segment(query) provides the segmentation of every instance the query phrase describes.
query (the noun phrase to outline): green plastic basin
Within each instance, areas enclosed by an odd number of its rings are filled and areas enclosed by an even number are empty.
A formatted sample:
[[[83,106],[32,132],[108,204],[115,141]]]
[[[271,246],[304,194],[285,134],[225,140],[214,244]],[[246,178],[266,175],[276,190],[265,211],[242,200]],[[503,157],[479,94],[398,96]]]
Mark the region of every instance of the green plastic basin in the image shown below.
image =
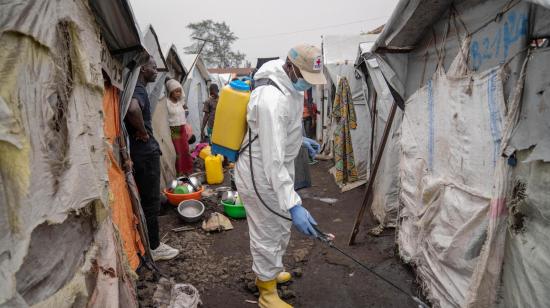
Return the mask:
[[[224,213],[228,216],[235,219],[239,219],[244,218],[246,217],[246,213],[245,208],[242,204],[236,205],[228,203],[221,201],[221,203],[224,207]]]

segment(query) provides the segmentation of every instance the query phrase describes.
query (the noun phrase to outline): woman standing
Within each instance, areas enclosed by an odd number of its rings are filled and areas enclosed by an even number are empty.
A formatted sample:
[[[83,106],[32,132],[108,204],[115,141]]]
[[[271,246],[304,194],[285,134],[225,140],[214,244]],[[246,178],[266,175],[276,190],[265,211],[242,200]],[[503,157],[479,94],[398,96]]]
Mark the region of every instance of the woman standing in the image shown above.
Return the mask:
[[[166,82],[166,86],[169,94],[167,102],[168,120],[171,131],[171,137],[176,153],[176,172],[178,176],[183,175],[189,175],[193,170],[193,161],[189,151],[189,145],[188,141],[191,136],[191,131],[186,118],[188,113],[186,101],[184,100],[183,89],[180,83],[174,79],[171,79]]]

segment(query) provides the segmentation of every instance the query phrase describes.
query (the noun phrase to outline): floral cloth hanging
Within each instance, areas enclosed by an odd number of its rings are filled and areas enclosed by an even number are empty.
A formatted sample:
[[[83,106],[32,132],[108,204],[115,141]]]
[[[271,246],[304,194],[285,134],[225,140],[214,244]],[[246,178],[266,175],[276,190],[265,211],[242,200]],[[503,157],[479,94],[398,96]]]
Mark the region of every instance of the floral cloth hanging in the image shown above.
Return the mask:
[[[334,133],[334,146],[335,168],[336,168],[335,177],[337,184],[344,185],[358,180],[357,168],[355,166],[351,134],[351,129],[355,129],[357,125],[350,85],[346,77],[342,77],[339,81],[333,105],[332,117],[336,124],[336,129]]]

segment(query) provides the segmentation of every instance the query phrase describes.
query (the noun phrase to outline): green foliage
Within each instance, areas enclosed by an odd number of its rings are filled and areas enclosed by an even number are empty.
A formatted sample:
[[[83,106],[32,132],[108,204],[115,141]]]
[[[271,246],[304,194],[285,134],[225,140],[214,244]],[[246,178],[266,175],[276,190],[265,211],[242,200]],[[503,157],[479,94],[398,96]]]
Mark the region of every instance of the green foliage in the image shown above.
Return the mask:
[[[230,29],[228,25],[224,22],[215,22],[209,19],[200,22],[187,24],[187,28],[193,31],[192,32],[191,37],[197,37],[208,40],[214,43],[207,42],[202,52],[202,56],[205,61],[207,66],[220,68],[231,67],[240,67],[245,58],[245,54],[238,51],[232,51],[231,46],[238,38]],[[204,42],[196,40],[192,45],[188,46],[184,49],[185,53],[191,54],[198,53],[203,43]]]

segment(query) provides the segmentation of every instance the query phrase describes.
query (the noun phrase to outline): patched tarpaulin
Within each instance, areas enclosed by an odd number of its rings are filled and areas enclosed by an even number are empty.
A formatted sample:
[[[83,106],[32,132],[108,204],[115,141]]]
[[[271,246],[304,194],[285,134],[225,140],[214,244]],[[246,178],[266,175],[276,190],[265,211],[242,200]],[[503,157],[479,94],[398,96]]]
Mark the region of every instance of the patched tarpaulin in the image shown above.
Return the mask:
[[[87,1],[17,1],[0,4],[0,73],[3,81],[0,86],[0,163],[0,306],[9,307],[67,307],[88,305],[94,307],[118,306],[120,302],[128,307],[137,306],[132,281],[125,270],[120,242],[116,238],[108,207],[108,180],[102,115],[103,85],[101,54],[106,48],[100,37],[101,31]],[[123,16],[117,16],[120,25],[126,20]],[[88,300],[93,293],[93,301]]]
[[[401,1],[373,48],[384,76],[408,102],[401,123],[401,156],[395,163],[400,165],[399,186],[401,206],[399,214],[399,243],[402,256],[416,265],[422,286],[435,307],[547,307],[550,301],[545,282],[550,262],[547,243],[550,239],[548,228],[549,195],[547,113],[546,93],[550,77],[546,72],[550,59],[544,38],[548,36],[549,5],[548,1],[466,0],[451,3],[447,1]],[[456,64],[459,54],[465,54],[460,70]],[[381,177],[393,176],[382,172]],[[373,80],[377,77],[369,70]]]
[[[402,209],[400,213],[401,221],[398,240],[401,256],[416,265],[417,272],[430,292],[432,301],[444,307],[461,305],[464,300],[477,255],[466,257],[467,247],[487,215],[496,163],[500,156],[501,130],[504,106],[499,70],[494,70],[474,75],[457,75],[452,70],[447,73],[439,70],[428,83],[407,101],[402,123],[400,173]]]

